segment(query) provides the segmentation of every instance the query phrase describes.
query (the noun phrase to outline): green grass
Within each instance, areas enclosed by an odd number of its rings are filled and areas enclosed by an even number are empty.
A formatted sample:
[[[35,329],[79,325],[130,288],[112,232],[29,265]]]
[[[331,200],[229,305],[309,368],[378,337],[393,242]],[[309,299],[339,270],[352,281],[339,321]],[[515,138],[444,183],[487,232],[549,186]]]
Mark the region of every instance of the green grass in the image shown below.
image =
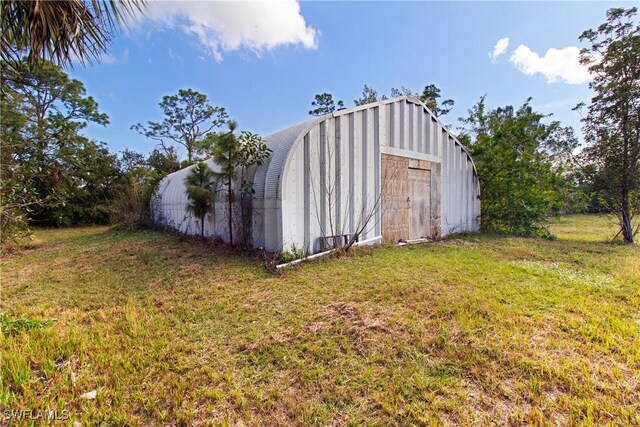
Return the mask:
[[[480,235],[421,245],[359,249],[353,256],[304,263],[277,275],[264,271],[259,260],[212,253],[196,243],[153,232],[126,233],[94,228],[39,231],[37,244],[3,256],[0,308],[7,322],[19,319],[39,325],[0,336],[0,409],[66,410],[72,423],[116,425],[437,425],[441,424],[588,425],[640,425],[640,252],[637,248],[606,242],[616,231],[606,217],[572,216],[554,221],[555,241]],[[81,394],[96,389],[96,400],[81,399]]]

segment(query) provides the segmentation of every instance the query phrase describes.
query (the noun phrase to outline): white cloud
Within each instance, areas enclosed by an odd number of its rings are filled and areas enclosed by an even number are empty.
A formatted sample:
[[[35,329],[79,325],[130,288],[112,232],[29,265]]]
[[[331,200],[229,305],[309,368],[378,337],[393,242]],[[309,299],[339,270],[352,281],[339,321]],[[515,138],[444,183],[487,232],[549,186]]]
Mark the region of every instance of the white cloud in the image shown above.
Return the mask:
[[[174,60],[182,60],[182,57],[177,54],[172,50],[174,49],[169,48],[168,50],[168,54],[169,58],[173,59]]]
[[[546,79],[550,83],[562,81],[568,84],[575,85],[583,84],[591,80],[591,76],[587,68],[579,63],[579,56],[580,48],[571,46],[560,49],[550,48],[542,58],[525,45],[519,45],[511,55],[510,60],[522,73],[529,75],[542,74]]]
[[[150,2],[147,18],[158,24],[169,27],[177,27],[188,33],[196,35],[200,43],[209,49],[217,61],[222,61],[222,53],[246,48],[258,54],[274,49],[280,46],[299,45],[309,49],[317,49],[319,31],[306,23],[297,0],[279,0],[273,1],[263,0],[261,1],[236,1],[232,2],[212,1],[184,1]]]
[[[121,55],[112,55],[107,53],[103,53],[100,57],[99,62],[102,64],[111,65],[120,63],[124,63],[128,62],[129,56],[129,50],[125,49]],[[78,62],[78,60],[74,58],[74,62]]]
[[[104,53],[100,58],[100,62],[104,64],[109,64],[107,65],[115,64],[117,61],[117,59],[113,56],[106,53]]]
[[[496,43],[493,49],[492,53],[489,54],[489,57],[494,61],[501,55],[505,53],[509,45],[509,40],[508,36],[503,38],[499,39]]]

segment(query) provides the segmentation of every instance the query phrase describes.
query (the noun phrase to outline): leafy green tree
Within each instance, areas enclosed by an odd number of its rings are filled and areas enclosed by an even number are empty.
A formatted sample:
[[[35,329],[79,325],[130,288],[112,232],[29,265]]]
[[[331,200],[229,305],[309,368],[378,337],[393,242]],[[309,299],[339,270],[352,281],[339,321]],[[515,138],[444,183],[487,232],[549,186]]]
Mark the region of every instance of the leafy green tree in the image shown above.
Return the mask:
[[[28,142],[24,139],[22,131],[27,118],[18,109],[19,95],[3,85],[0,94],[0,224],[0,243],[15,241],[24,236],[29,234],[28,219],[27,214],[36,207],[46,202],[46,199],[41,199],[32,185],[29,185],[30,179],[37,170],[27,165],[21,165],[16,157],[15,153],[24,151]]]
[[[203,162],[198,162],[191,170],[185,179],[186,191],[189,202],[186,209],[200,220],[201,230],[201,237],[204,241],[204,224],[206,215],[210,212],[214,204],[214,191],[215,181],[214,183],[215,173]]]
[[[152,169],[164,176],[179,170],[181,167],[177,151],[174,147],[170,146],[166,150],[157,148],[151,151],[146,160],[146,164]]]
[[[433,84],[429,84],[424,88],[422,92],[419,96],[419,98],[435,115],[439,117],[445,115],[449,113],[453,107],[455,103],[452,99],[448,99],[444,100],[439,104],[438,100],[441,96],[441,91],[438,87]]]
[[[565,213],[610,213],[611,210],[603,198],[600,190],[606,183],[599,181],[603,177],[597,173],[593,166],[595,166],[587,163],[581,164],[575,160],[568,165],[566,178],[569,182],[568,189],[568,193],[565,198],[566,202]],[[578,158],[582,155],[578,154]]]
[[[125,148],[121,153],[120,157],[118,161],[120,170],[126,174],[132,173],[136,169],[140,167],[144,167],[145,163],[145,156],[141,153]]]
[[[139,123],[130,128],[149,138],[158,142],[163,149],[168,150],[171,141],[180,145],[186,149],[189,165],[193,162],[198,144],[215,128],[222,126],[228,117],[224,108],[211,105],[206,95],[190,89],[180,89],[176,95],[164,96],[159,105],[163,112],[165,117],[162,122],[148,121],[146,126]]]
[[[379,100],[377,91],[373,88],[365,84],[363,88],[361,96],[357,99],[353,101],[356,106],[365,105],[371,103],[377,102]],[[383,95],[380,99],[381,100],[387,99],[387,97]]]
[[[91,122],[106,126],[109,122],[108,115],[99,112],[98,105],[92,97],[87,95],[83,84],[78,80],[70,79],[64,71],[50,62],[43,62],[39,67],[31,67],[24,61],[18,65],[19,74],[11,73],[4,66],[2,70],[3,84],[7,91],[12,91],[19,100],[17,106],[19,110],[26,118],[24,129],[25,138],[30,141],[27,154],[33,154],[38,161],[42,161],[50,155],[49,150],[57,148],[66,139],[72,139]]]
[[[113,199],[120,189],[122,175],[120,171],[117,156],[109,151],[105,144],[84,139],[73,145],[61,150],[59,162],[65,173],[59,173],[59,179],[55,191],[62,202],[44,208],[39,214],[39,219],[53,225],[62,226],[96,224],[109,224],[110,213],[109,209]]]
[[[227,212],[229,239],[230,244],[234,244],[233,233],[233,206],[236,199],[233,189],[233,179],[240,179],[241,213],[245,244],[247,239],[244,203],[245,197],[253,193],[252,184],[246,179],[247,170],[253,166],[260,166],[269,158],[271,151],[266,145],[260,136],[247,131],[242,131],[239,138],[234,133],[237,128],[237,123],[231,119],[227,123],[228,128],[227,132],[209,135],[202,145],[205,150],[211,153],[214,160],[220,167],[220,172],[215,173],[226,187],[228,208]]]
[[[214,160],[220,167],[220,172],[215,173],[218,178],[225,181],[224,184],[226,186],[228,210],[227,215],[229,239],[229,243],[233,245],[233,206],[234,200],[233,185],[233,179],[237,173],[237,166],[240,162],[240,144],[234,133],[237,127],[237,122],[231,120],[227,121],[228,131],[215,134],[210,134],[202,144],[207,146]]]
[[[58,65],[63,66],[75,59],[83,63],[99,58],[105,52],[117,29],[145,7],[146,0],[131,1],[101,0],[32,1],[3,0],[1,4],[0,32],[2,36],[1,49],[2,59],[8,62],[10,67],[20,62],[20,58],[26,55],[30,65],[39,65],[43,59],[49,59]]]
[[[121,154],[119,163],[121,178],[117,186],[117,192],[109,204],[110,221],[122,229],[132,230],[149,227],[153,225],[150,208],[153,195],[157,189],[158,183],[167,175],[180,169],[180,163],[172,146],[169,150],[154,149],[146,159],[143,154],[126,149]]]
[[[3,124],[3,132],[11,135],[6,146],[3,138],[3,192],[7,192],[8,184],[11,180],[20,184],[24,193],[34,195],[26,212],[28,218],[44,224],[57,225],[97,222],[105,222],[105,214],[97,207],[105,204],[111,190],[99,184],[100,179],[109,184],[118,172],[116,159],[100,144],[89,140],[80,133],[91,122],[106,126],[109,117],[100,112],[94,99],[86,94],[86,90],[80,81],[71,79],[61,69],[50,62],[44,61],[37,67],[31,67],[24,61],[16,64],[17,71],[2,67],[3,99],[11,101],[6,107],[8,121]],[[73,210],[68,204],[74,202],[90,203],[94,203],[94,208],[78,209]]]
[[[259,135],[246,131],[242,131],[238,139],[241,147],[240,152],[240,161],[239,165],[240,172],[239,176],[240,186],[240,219],[243,242],[246,247],[249,243],[249,235],[251,216],[247,204],[255,192],[253,188],[253,182],[247,179],[248,172],[250,168],[264,164],[270,156],[272,151],[268,148],[263,139]]]
[[[579,144],[571,129],[562,127],[557,121],[546,125],[541,121],[546,117],[530,107],[530,99],[517,109],[511,106],[487,110],[483,96],[465,118],[460,118],[464,125],[461,139],[466,142],[478,170],[481,189],[481,225],[484,231],[506,232],[518,235],[549,234],[546,225],[546,214],[563,206],[563,187],[566,183],[563,174],[562,162],[556,161],[566,157]]]
[[[433,84],[425,86],[421,94],[416,93],[412,89],[402,86],[400,89],[396,88],[391,88],[389,97],[393,98],[405,96],[417,98],[424,102],[431,111],[437,116],[443,116],[450,112],[455,102],[451,99],[445,99],[440,104],[438,100],[441,96],[441,92],[439,88]],[[388,99],[385,95],[378,97],[378,92],[373,88],[365,85],[360,98],[353,100],[356,106],[362,105]]]
[[[400,90],[396,88],[391,88],[390,95],[391,98],[406,96],[411,97],[416,97],[417,99],[417,95],[412,89],[401,86]]]
[[[312,107],[316,107],[314,109],[309,111],[309,115],[316,116],[320,116],[334,112],[336,109],[336,104],[333,99],[333,96],[329,93],[325,92],[323,93],[315,95],[315,99],[312,103]],[[340,109],[344,108],[344,104],[342,100],[337,100],[337,108]]]
[[[606,14],[607,20],[597,28],[584,31],[579,40],[588,42],[591,46],[581,51],[581,64],[588,66],[593,78],[589,86],[595,93],[583,119],[585,140],[588,144],[580,156],[593,184],[605,203],[618,214],[622,235],[625,242],[632,243],[638,230],[633,228],[633,219],[640,211],[640,26],[636,20],[637,7],[609,9]]]

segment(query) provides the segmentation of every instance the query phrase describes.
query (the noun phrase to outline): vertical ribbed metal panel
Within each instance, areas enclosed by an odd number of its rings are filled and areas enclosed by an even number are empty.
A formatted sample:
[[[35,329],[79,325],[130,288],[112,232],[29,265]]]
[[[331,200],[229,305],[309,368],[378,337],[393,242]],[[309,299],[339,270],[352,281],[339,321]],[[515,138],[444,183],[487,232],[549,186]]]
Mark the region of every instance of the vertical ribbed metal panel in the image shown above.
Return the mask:
[[[449,189],[450,185],[449,176],[450,162],[451,160],[450,151],[445,148],[442,153],[441,162],[441,207],[442,211],[441,224],[442,229],[440,234],[444,236],[449,233],[449,228],[447,214],[450,205],[451,193]],[[434,126],[436,122],[432,122],[430,118],[429,120]],[[435,140],[432,145],[435,146]]]
[[[425,108],[416,101],[399,98],[339,112],[296,125],[267,137],[267,143],[274,150],[269,161],[255,170],[254,189],[254,241],[270,250],[290,249],[292,243],[316,253],[319,249],[319,238],[331,231],[339,234],[352,232],[374,206],[381,189],[381,150],[391,147],[406,157],[429,155],[430,161],[441,162],[441,219],[443,236],[453,231],[475,231],[478,226],[476,219],[479,214],[478,181],[473,163],[454,136]],[[184,169],[168,176],[160,185],[158,198],[153,202],[154,218],[158,221],[188,233],[199,233],[198,221],[185,215],[186,197],[183,180],[189,169]],[[225,208],[219,200],[204,226],[208,234],[226,236]],[[372,237],[381,235],[379,211],[370,226],[361,237]]]
[[[310,168],[311,198],[311,222],[309,226],[310,230],[312,252],[318,251],[318,245],[315,237],[323,234],[323,224],[324,220],[321,207],[324,195],[320,193],[321,170],[320,163],[320,129],[317,124],[309,131],[310,149]],[[283,211],[283,219],[296,213],[291,212]],[[288,241],[287,236],[285,236],[285,245]],[[295,236],[290,237],[295,239]]]
[[[465,161],[461,147],[457,146],[451,138],[450,143],[455,146],[458,159],[458,165],[456,173],[456,179],[459,183],[459,191],[457,195],[457,213],[458,211],[457,223],[461,230],[459,231],[465,231],[464,226],[465,226],[464,209],[463,197],[464,193],[464,183],[466,176],[464,176],[464,170],[463,168]]]
[[[375,208],[375,190],[377,186],[375,179],[376,158],[375,157],[375,125],[376,121],[375,117],[376,113],[376,108],[371,108],[366,110],[367,124],[367,137],[364,143],[365,145],[367,154],[365,158],[365,165],[364,170],[366,177],[366,186],[363,186],[363,198],[366,203],[365,217],[368,217]],[[364,229],[363,238],[367,239],[374,236],[374,224],[369,221]]]
[[[323,234],[327,234],[327,200],[328,194],[327,171],[327,151],[326,130],[326,121],[324,121],[319,124],[319,161],[320,165],[319,174],[319,187],[318,196],[320,224],[320,229]]]
[[[355,113],[348,114],[349,132],[349,168],[348,172],[349,180],[348,214],[348,223],[349,225],[348,230],[353,230],[355,227],[355,167],[356,160],[355,145]]]
[[[455,153],[454,146],[445,142],[442,145],[444,153],[446,151],[447,162],[443,164],[443,193],[447,193],[446,204],[443,205],[443,225],[445,228],[443,231],[443,235],[451,233],[455,226],[455,220],[454,215],[456,190],[454,177],[455,163]],[[441,139],[443,135],[440,130],[439,132],[438,132]]]
[[[351,181],[350,171],[351,169],[351,157],[350,130],[350,122],[348,116],[339,116],[340,120],[341,146],[341,181],[342,185],[341,192],[341,198],[340,202],[341,206],[340,223],[339,222],[340,233],[344,233],[348,230],[350,221],[350,209],[351,193],[350,195]]]
[[[471,171],[470,162],[466,156],[464,156],[464,163],[465,167],[464,174],[463,178],[465,182],[465,191],[463,201],[465,208],[464,210],[465,214],[464,216],[465,220],[465,229],[471,229],[471,218],[470,203],[471,197],[470,193],[471,187],[470,185],[472,176]]]
[[[311,251],[310,226],[311,220],[311,193],[310,170],[309,166],[310,164],[310,147],[309,134],[304,136],[303,149],[303,179],[304,205],[303,209],[304,215],[303,246],[306,251]]]
[[[458,193],[458,181],[456,177],[457,162],[456,149],[455,145],[449,143],[448,139],[448,135],[441,130],[440,134],[443,140],[443,144],[449,152],[450,161],[448,167],[447,179],[450,183],[450,190],[449,205],[447,211],[447,222],[451,233],[452,232],[456,232],[457,226],[457,209],[456,204]]]
[[[343,191],[342,189],[343,157],[341,139],[341,117],[337,116],[334,121],[334,134],[335,142],[334,140],[335,180],[336,193],[335,208],[335,221],[338,234],[343,232],[342,220],[343,216],[342,209],[343,204],[342,201],[342,195]]]
[[[432,152],[433,137],[432,126],[432,121],[430,116],[426,114],[425,119],[425,130],[426,134],[425,139],[425,153],[427,154],[431,154]]]
[[[360,215],[362,204],[362,175],[363,161],[362,153],[363,149],[362,120],[362,112],[354,112],[352,114],[354,121],[354,143],[353,150],[354,156],[353,169],[351,172],[354,178],[353,187],[353,207],[352,211],[353,219],[349,232],[353,232],[358,228],[361,217]]]
[[[396,147],[395,142],[396,132],[397,134],[396,125],[396,120],[395,105],[396,104],[392,103],[387,105],[387,131],[388,145],[392,147]]]
[[[463,201],[464,189],[464,182],[466,177],[464,175],[464,167],[465,159],[463,159],[463,150],[459,146],[455,144],[454,140],[450,136],[449,141],[455,147],[456,153],[458,157],[458,164],[456,174],[456,179],[459,183],[458,187],[459,191],[457,194],[457,206],[456,206],[458,214],[457,220],[457,224],[461,232],[465,230],[464,205]]]
[[[420,150],[415,148],[415,140],[416,136],[415,125],[416,118],[415,117],[415,111],[414,104],[405,104],[407,107],[407,111],[409,118],[408,122],[409,136],[409,145],[407,148],[411,151],[415,151],[420,152]]]
[[[373,126],[374,140],[373,142],[374,146],[373,158],[374,166],[374,182],[375,188],[373,196],[376,207],[376,211],[374,215],[374,236],[381,236],[381,221],[380,214],[381,210],[379,197],[381,189],[381,178],[380,169],[381,165],[380,144],[381,134],[380,136],[381,126],[380,122],[381,114],[381,107],[374,108],[374,122]]]
[[[397,148],[398,147],[402,149],[408,148],[406,146],[407,125],[406,116],[406,101],[402,100],[397,103],[399,109],[399,123],[398,127],[399,131],[399,136]]]
[[[426,153],[424,146],[424,142],[426,141],[425,120],[425,116],[421,110],[417,110],[417,117],[418,121],[417,125],[418,139],[418,144],[416,150],[421,153]]]
[[[362,131],[360,144],[362,152],[361,183],[361,202],[359,205],[359,222],[360,224],[363,220],[363,212],[367,212],[368,206],[367,199],[370,192],[368,185],[369,179],[368,173],[371,168],[368,167],[369,163],[369,139],[368,141],[369,133],[369,121],[368,114],[370,110],[366,109],[361,112],[361,127]],[[366,238],[366,229],[363,236],[363,238]],[[358,228],[362,227],[359,223],[358,227]]]

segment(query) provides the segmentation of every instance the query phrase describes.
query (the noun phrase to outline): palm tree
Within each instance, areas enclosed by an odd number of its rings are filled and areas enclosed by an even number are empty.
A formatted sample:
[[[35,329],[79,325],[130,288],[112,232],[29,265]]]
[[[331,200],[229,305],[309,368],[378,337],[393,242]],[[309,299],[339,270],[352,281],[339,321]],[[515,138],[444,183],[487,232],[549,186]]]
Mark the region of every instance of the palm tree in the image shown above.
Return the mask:
[[[10,65],[26,54],[29,64],[36,64],[45,59],[49,59],[57,65],[63,66],[75,59],[84,64],[100,57],[105,52],[117,29],[146,6],[148,0],[2,0],[0,30],[2,34],[1,47],[2,59]]]
[[[194,166],[185,179],[186,188],[186,192],[189,202],[186,207],[187,211],[191,213],[199,219],[201,224],[201,237],[204,241],[204,223],[205,217],[211,210],[214,204],[214,190],[215,184],[214,182],[215,172],[203,162],[199,162]]]

